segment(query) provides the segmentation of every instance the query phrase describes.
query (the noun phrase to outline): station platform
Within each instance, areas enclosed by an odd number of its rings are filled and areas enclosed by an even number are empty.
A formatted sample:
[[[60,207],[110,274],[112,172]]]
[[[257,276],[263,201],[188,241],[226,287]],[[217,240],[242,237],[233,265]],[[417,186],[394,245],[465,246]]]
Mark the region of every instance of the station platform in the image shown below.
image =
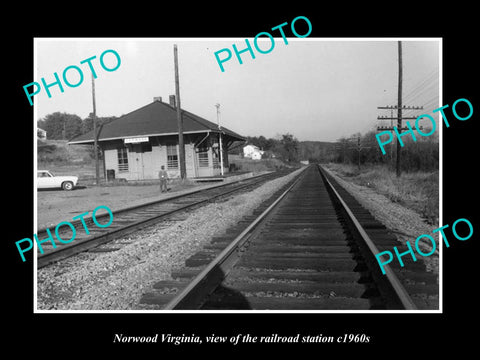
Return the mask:
[[[205,177],[199,177],[193,178],[190,180],[197,182],[215,182],[234,181],[243,178],[250,177],[253,175],[252,172],[244,171],[246,172],[240,172],[226,173],[222,176],[220,175]]]

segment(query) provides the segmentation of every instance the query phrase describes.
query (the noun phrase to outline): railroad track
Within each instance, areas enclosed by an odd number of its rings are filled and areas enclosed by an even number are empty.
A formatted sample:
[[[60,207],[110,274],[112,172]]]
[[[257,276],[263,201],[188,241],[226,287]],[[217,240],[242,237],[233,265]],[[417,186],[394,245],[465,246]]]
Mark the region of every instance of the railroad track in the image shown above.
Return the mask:
[[[165,310],[236,310],[240,309],[311,310],[438,309],[438,283],[435,275],[427,272],[422,262],[406,262],[405,268],[397,269],[389,268],[386,276],[382,275],[374,256],[379,251],[399,245],[394,236],[367,211],[317,166],[311,166],[253,215],[240,221],[238,225],[223,237],[216,238],[200,252],[187,259],[184,268],[172,272],[172,279],[156,282],[150,292],[144,294],[140,302],[147,304],[154,304]]]
[[[223,184],[213,187],[167,198],[127,208],[113,212],[113,222],[108,228],[101,228],[94,226],[92,217],[84,218],[85,223],[89,230],[90,234],[86,234],[81,220],[71,222],[75,228],[77,236],[71,243],[67,244],[58,243],[55,249],[50,241],[42,243],[43,254],[37,253],[37,268],[41,268],[58,261],[85,251],[110,251],[98,247],[121,237],[157,223],[166,219],[175,221],[174,217],[180,213],[194,209],[209,202],[227,197],[240,192],[248,191],[270,180],[286,175],[293,170],[287,169]],[[69,229],[60,229],[59,236],[63,239],[69,239],[73,232]],[[46,229],[41,229],[37,231],[38,240],[42,240],[48,237]],[[102,222],[102,218],[109,217],[109,214],[97,215],[96,219]],[[112,248],[111,252],[118,248]],[[50,230],[53,235],[53,229]]]

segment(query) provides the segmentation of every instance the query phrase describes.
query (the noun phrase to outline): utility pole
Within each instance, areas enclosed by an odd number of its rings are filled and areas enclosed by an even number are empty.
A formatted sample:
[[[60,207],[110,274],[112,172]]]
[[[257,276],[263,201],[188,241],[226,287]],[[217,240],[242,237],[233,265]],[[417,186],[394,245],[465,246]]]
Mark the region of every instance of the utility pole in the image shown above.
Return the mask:
[[[219,115],[220,111],[219,110],[220,104],[217,103],[215,106],[217,109],[217,123],[219,131],[219,148],[220,160],[221,172],[221,176],[224,176],[223,159],[223,152],[222,137],[222,133],[220,124]]]
[[[390,117],[382,116],[378,116],[377,119],[380,120],[397,120],[397,125],[396,127],[399,134],[404,130],[408,130],[408,127],[402,127],[402,120],[416,119],[416,117],[403,117],[402,110],[419,110],[423,109],[423,106],[406,106],[402,104],[402,95],[403,77],[402,54],[402,46],[401,41],[398,41],[398,62],[399,66],[398,75],[398,101],[397,105],[393,106],[382,106],[376,108],[379,109],[391,109],[393,112],[393,109],[397,109],[397,118],[393,117],[393,113]],[[400,178],[401,172],[401,146],[399,141],[397,141],[396,150],[396,176]],[[394,130],[393,126],[389,127],[379,126],[376,130]],[[421,125],[420,130],[424,129]]]
[[[390,145],[390,163],[393,163],[393,142],[391,142]],[[393,129],[393,117],[394,119],[393,113],[393,109],[391,109],[390,112],[391,119],[390,122],[390,128]]]
[[[92,116],[94,135],[94,150],[95,158],[96,180],[96,184],[99,185],[99,167],[98,150],[97,145],[98,137],[96,123],[96,112],[95,91],[95,86],[93,74],[92,72],[92,91],[93,111]]]
[[[358,159],[358,170],[360,173],[360,168],[361,152],[361,139],[360,134],[358,134],[357,143]]]
[[[403,73],[402,64],[402,48],[401,41],[398,41],[398,62],[399,66],[398,75],[398,105],[397,124],[397,128],[401,134],[402,122],[402,84],[403,80],[402,77]],[[400,178],[401,172],[400,164],[401,154],[401,149],[400,142],[397,141],[396,169],[396,176]]]
[[[177,121],[179,136],[179,152],[180,172],[181,178],[183,181],[186,177],[185,155],[185,151],[183,135],[183,121],[181,111],[180,93],[179,84],[178,59],[177,50],[177,46],[178,45],[174,44],[174,54],[175,76],[176,102]]]

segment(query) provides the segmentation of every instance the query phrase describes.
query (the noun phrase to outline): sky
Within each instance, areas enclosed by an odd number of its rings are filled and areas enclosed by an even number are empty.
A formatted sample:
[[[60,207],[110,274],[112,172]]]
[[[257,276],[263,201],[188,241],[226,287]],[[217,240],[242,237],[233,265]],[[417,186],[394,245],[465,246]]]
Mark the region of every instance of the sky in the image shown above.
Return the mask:
[[[232,47],[234,43],[240,51],[246,47],[245,38],[194,38],[190,39],[158,38],[39,38],[35,39],[34,81],[41,83],[41,77],[48,84],[54,82],[54,72],[61,78],[64,89],[63,94],[57,85],[50,87],[51,99],[43,88],[34,98],[34,122],[56,111],[79,115],[83,120],[93,111],[92,98],[91,72],[87,63],[79,64],[83,60],[96,56],[91,62],[97,74],[95,81],[96,113],[98,117],[121,116],[148,104],[160,95],[165,103],[175,91],[173,44],[177,44],[178,54],[181,107],[213,122],[218,121],[215,104],[220,103],[220,121],[222,125],[244,136],[264,136],[269,138],[288,133],[293,134],[298,140],[331,141],[376,129],[376,125],[390,125],[377,120],[377,116],[391,114],[376,107],[396,104],[398,91],[398,40],[402,40],[403,84],[404,105],[425,106],[421,112],[406,111],[405,115],[427,113],[439,106],[439,77],[441,73],[441,40],[435,38],[409,39],[385,38],[376,39],[288,38],[288,45],[279,37],[270,53],[262,54],[254,48],[253,39],[249,39],[255,55],[254,60],[248,51],[241,54],[243,64],[238,63]],[[79,66],[85,79],[76,87],[67,87],[62,79],[63,70],[70,65]],[[122,60],[118,69],[110,72],[102,69],[99,59],[105,50],[115,50]],[[223,63],[225,71],[221,71],[213,53],[226,48],[232,52],[232,59]],[[112,68],[117,64],[113,53],[106,53],[104,59],[106,66]],[[270,40],[263,36],[257,45],[265,51],[272,46]],[[75,70],[68,70],[67,77],[72,84],[81,81]]]

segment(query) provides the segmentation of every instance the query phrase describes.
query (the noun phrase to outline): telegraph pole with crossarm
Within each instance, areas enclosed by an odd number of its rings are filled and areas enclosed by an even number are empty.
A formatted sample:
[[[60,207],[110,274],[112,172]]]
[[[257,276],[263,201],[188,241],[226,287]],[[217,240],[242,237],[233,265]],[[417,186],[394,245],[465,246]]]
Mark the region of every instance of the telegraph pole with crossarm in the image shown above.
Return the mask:
[[[403,80],[402,57],[402,46],[401,41],[398,41],[398,62],[399,66],[398,79],[398,104],[391,106],[382,106],[376,108],[379,109],[397,109],[397,117],[393,117],[393,113],[390,117],[382,116],[378,116],[377,119],[380,120],[397,120],[397,124],[396,128],[399,134],[404,130],[408,130],[408,127],[402,127],[402,120],[416,119],[416,117],[403,117],[402,110],[421,110],[424,108],[421,106],[408,106],[402,105],[402,84]],[[401,145],[398,140],[396,150],[396,176],[400,178],[401,172]],[[394,130],[393,126],[390,127],[381,126],[377,127],[377,131],[382,130]],[[420,131],[421,129],[424,127],[420,127]]]

